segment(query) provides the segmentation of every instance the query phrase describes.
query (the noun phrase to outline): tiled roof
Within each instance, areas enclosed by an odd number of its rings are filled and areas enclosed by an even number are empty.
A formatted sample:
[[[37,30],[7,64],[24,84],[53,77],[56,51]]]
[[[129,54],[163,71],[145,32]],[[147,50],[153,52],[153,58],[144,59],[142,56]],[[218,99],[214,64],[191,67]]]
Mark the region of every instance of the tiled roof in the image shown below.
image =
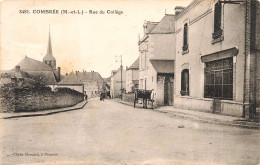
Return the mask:
[[[154,60],[152,59],[150,60],[153,66],[157,73],[174,73],[174,60]]]
[[[174,22],[174,15],[170,15],[166,14],[159,23],[160,24],[157,24],[150,33],[150,34],[165,33],[173,33],[175,31],[174,24],[175,20]]]
[[[83,84],[84,81],[97,81],[101,82],[105,81],[103,79],[98,72],[76,72],[78,73],[71,72],[71,73],[63,78],[59,83],[60,84]]]
[[[52,68],[48,65],[40,61],[30,58],[26,56],[25,55],[24,59],[17,64],[18,65],[20,66],[21,70],[26,71],[53,71]]]
[[[5,77],[6,78],[10,78],[14,77],[19,78],[29,78],[30,77],[28,73],[23,71],[21,71],[17,72],[13,70],[8,70],[10,71],[0,71],[1,77],[1,78]]]
[[[65,75],[64,78],[57,84],[82,84],[82,83],[77,75],[73,72],[69,73],[66,77]]]
[[[139,56],[136,60],[128,69],[139,69]]]
[[[39,79],[40,79],[39,81],[43,84],[48,85],[52,85],[56,84],[56,80],[53,72],[51,71],[27,71],[31,78],[37,81]]]

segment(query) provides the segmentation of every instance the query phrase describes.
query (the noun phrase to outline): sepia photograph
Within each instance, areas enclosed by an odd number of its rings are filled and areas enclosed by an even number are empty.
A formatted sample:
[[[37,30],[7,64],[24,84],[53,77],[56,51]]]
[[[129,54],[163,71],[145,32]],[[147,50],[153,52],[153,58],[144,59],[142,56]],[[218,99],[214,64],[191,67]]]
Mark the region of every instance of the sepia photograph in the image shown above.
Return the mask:
[[[260,0],[255,0],[0,0],[0,165],[260,165]]]

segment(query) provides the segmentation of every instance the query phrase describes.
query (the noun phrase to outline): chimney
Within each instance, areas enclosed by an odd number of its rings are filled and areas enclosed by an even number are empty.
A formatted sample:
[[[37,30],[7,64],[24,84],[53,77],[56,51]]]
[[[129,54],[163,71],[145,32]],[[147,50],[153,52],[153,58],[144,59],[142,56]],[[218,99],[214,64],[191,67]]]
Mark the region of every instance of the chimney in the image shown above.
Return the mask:
[[[58,66],[57,72],[57,76],[58,82],[59,82],[61,78],[60,79],[61,75],[60,77],[61,72],[61,68],[59,67]]]
[[[186,7],[180,6],[176,6],[175,9],[175,16],[176,16],[181,13],[184,9]]]
[[[20,72],[20,66],[18,64],[16,67],[15,65],[15,70],[16,72]]]

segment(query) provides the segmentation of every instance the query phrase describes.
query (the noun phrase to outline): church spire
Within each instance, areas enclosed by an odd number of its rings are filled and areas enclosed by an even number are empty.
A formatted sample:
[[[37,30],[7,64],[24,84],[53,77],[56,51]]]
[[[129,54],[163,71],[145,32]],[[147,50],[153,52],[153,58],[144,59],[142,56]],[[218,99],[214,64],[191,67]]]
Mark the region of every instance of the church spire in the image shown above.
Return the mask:
[[[49,37],[48,42],[47,55],[52,55],[52,50],[51,39],[50,28],[50,24],[49,27]]]
[[[52,52],[51,38],[50,29],[50,24],[49,27],[49,36],[48,41],[47,52],[43,59],[43,62],[49,65],[54,69],[56,69],[56,60],[53,55]]]

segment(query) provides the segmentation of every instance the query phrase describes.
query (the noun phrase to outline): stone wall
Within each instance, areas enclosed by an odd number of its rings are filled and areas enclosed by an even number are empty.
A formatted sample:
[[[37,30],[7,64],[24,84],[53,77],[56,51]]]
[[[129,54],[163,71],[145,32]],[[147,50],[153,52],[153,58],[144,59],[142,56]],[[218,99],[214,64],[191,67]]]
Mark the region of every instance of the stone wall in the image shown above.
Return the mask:
[[[20,87],[8,85],[9,86],[5,86],[1,87],[0,95],[1,103],[1,112],[17,112],[32,111],[50,109],[56,108],[60,108],[74,105],[82,101],[83,101],[83,94],[77,91],[67,88],[59,88],[55,91],[51,91],[51,88],[43,86],[33,87],[28,87],[26,86]]]

